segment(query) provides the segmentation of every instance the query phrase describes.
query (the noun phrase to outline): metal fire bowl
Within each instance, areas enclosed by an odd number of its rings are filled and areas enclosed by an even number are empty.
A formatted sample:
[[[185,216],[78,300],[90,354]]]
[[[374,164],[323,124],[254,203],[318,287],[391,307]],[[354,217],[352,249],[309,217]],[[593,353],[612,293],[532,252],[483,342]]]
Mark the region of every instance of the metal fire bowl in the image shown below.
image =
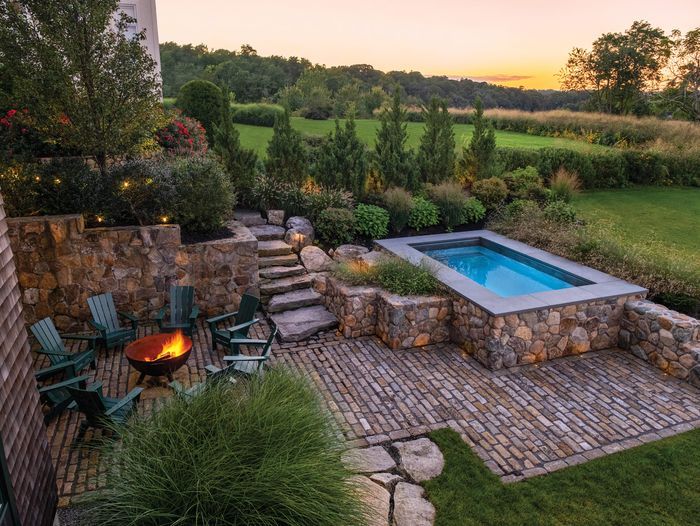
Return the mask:
[[[144,375],[155,376],[163,376],[170,375],[184,365],[187,361],[192,349],[192,341],[188,336],[182,335],[185,341],[186,351],[182,354],[173,358],[166,358],[156,361],[146,361],[145,358],[156,356],[161,350],[164,343],[168,340],[173,337],[173,333],[160,333],[153,335],[147,336],[137,340],[128,345],[125,350],[125,354],[132,367]]]

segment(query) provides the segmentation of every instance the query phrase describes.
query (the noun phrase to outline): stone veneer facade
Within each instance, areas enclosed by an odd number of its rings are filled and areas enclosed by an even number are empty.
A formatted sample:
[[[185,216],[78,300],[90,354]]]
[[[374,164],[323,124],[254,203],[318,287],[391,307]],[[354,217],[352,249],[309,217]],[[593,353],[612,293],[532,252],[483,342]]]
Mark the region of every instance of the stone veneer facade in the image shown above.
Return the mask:
[[[50,450],[43,421],[22,310],[21,296],[4,213],[2,197],[0,196],[0,408],[0,428],[11,482],[16,500],[19,518],[23,525],[48,526],[53,522],[57,499],[56,485]]]
[[[619,339],[619,345],[639,358],[648,362],[667,373],[677,378],[687,381],[700,388],[700,321],[649,301],[631,301],[625,304]]]
[[[243,224],[235,221],[228,223],[232,236],[222,239],[182,246],[179,225],[102,228],[84,228],[82,215],[68,215],[8,219],[9,235],[19,276],[26,321],[31,323],[50,315],[60,330],[81,330],[89,316],[87,296],[111,291],[119,308],[132,312],[143,319],[151,316],[167,302],[170,284],[193,285],[196,289],[196,301],[206,316],[237,308],[241,296],[249,286],[258,286],[257,240]]]

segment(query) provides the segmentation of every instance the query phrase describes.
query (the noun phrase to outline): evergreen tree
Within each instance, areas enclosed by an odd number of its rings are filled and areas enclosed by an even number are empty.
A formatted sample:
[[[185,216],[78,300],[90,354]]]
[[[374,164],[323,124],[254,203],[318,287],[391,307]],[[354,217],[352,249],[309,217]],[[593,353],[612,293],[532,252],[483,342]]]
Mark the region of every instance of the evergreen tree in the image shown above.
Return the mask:
[[[481,99],[477,97],[474,107],[475,108],[473,120],[474,131],[467,149],[464,153],[464,160],[470,168],[470,172],[477,178],[489,178],[494,170],[496,144],[494,126],[484,117],[483,110],[483,105]]]
[[[230,96],[228,88],[223,85],[222,90],[221,116],[219,124],[214,126],[214,150],[220,158],[239,196],[246,200],[253,185],[257,158],[255,151],[243,148],[240,143],[240,134],[233,124]]]
[[[407,135],[406,112],[401,106],[401,96],[398,87],[395,92],[391,106],[383,110],[380,115],[380,127],[377,133],[375,150],[377,168],[384,184],[387,187],[410,187],[414,184],[413,169],[414,165],[413,152],[406,148]]]
[[[289,109],[285,108],[283,114],[275,120],[273,135],[267,147],[267,153],[266,170],[268,175],[279,180],[301,184],[306,174],[307,162],[306,154],[300,133],[292,128]]]
[[[437,184],[451,178],[454,174],[455,152],[455,138],[453,128],[453,121],[444,100],[433,97],[428,106],[424,106],[422,111],[425,123],[425,130],[420,143],[418,158],[422,183],[428,183]]]
[[[316,178],[319,183],[327,186],[343,188],[351,192],[357,197],[362,195],[368,170],[368,165],[366,148],[357,135],[355,122],[351,114],[342,128],[338,120],[335,121],[335,132],[329,133],[327,139],[321,148],[317,164]]]

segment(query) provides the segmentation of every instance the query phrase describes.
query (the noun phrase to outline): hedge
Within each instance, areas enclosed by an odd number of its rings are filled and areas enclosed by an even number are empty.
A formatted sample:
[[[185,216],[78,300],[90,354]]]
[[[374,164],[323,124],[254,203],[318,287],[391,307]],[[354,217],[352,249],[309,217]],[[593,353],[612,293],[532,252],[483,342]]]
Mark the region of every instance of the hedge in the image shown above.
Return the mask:
[[[270,104],[232,104],[232,119],[235,123],[269,127],[273,127],[276,118],[281,116],[284,111],[281,106]]]

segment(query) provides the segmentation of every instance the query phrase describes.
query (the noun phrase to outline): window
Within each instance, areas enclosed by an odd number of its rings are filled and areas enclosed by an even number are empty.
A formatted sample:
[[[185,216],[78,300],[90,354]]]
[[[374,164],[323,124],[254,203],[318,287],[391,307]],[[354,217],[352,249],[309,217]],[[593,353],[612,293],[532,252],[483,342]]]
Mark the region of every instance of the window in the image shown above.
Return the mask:
[[[126,15],[135,20],[137,19],[137,14],[136,5],[132,4],[120,3],[119,6],[120,11],[124,12]],[[137,22],[127,24],[126,33],[127,37],[131,38],[135,37],[138,32],[138,26]]]

